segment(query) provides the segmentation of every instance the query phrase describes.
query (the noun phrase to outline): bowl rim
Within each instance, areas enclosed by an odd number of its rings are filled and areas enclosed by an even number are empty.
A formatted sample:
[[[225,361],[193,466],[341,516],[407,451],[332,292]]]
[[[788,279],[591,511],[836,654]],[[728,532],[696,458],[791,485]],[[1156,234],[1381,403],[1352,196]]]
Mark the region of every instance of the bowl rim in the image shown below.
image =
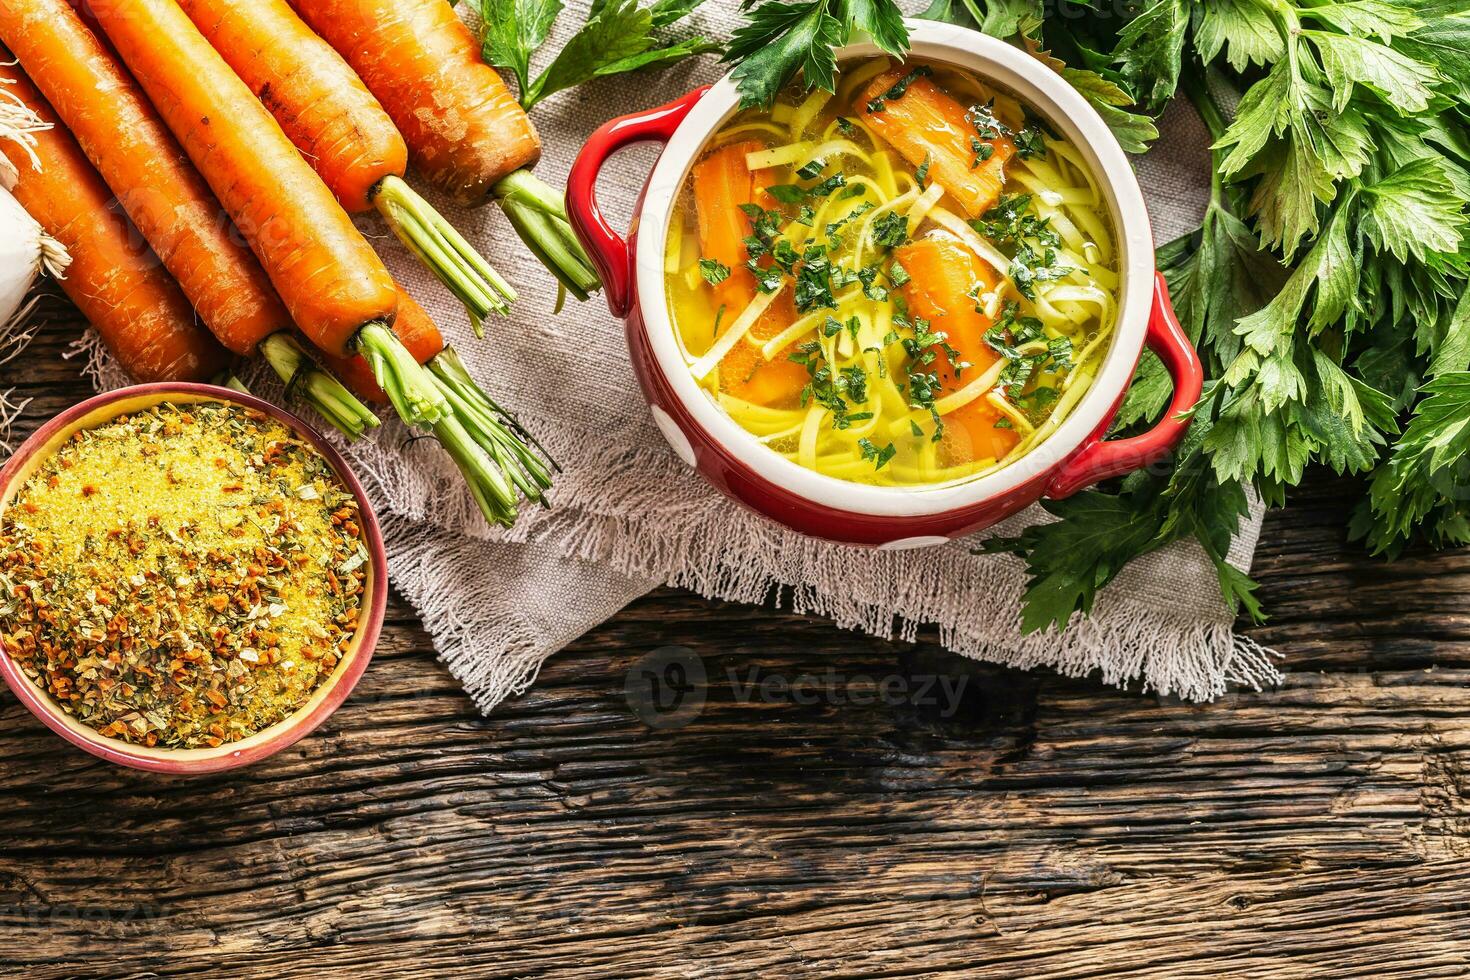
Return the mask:
[[[693,107],[666,144],[652,172],[634,223],[637,311],[658,369],[696,425],[739,463],[771,483],[824,508],[877,517],[926,518],[966,509],[1012,492],[1060,466],[1106,423],[1128,383],[1143,347],[1153,301],[1155,255],[1152,232],[1141,188],[1125,153],[1095,109],[1058,74],[1021,49],[968,28],[909,17],[910,57],[949,64],[1002,84],[1035,108],[1083,153],[1109,204],[1120,260],[1119,308],[1114,336],[1100,372],[1068,418],[1046,440],[1012,464],[967,481],[924,487],[890,487],[859,484],[818,473],[772,452],[725,413],[691,377],[675,339],[662,270],[670,217],[688,173],[711,134],[738,110],[739,96],[730,73],[719,79]],[[873,43],[864,41],[838,50],[838,60],[884,54]]]
[[[30,680],[0,645],[0,676],[21,703],[58,736],[95,756],[126,767],[166,774],[198,775],[223,771],[261,760],[295,743],[319,727],[349,696],[369,664],[382,628],[389,586],[386,550],[378,520],[360,482],[344,458],[318,431],[295,414],[251,394],[218,385],[187,382],[154,382],[124,387],[94,395],[54,416],[28,437],[0,469],[0,518],[8,505],[13,485],[29,470],[31,461],[64,431],[102,410],[126,402],[128,407],[98,417],[92,425],[100,425],[120,414],[180,397],[195,401],[223,401],[262,411],[290,428],[319,451],[359,504],[364,542],[369,552],[370,593],[349,658],[293,714],[239,742],[203,749],[151,749],[107,737],[65,715],[53,699]]]

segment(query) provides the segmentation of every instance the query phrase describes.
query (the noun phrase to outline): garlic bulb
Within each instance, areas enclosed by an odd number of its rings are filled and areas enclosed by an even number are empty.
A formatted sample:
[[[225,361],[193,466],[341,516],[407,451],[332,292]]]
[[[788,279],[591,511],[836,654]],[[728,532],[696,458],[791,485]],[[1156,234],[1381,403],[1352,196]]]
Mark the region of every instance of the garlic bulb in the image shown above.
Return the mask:
[[[23,304],[32,282],[44,270],[59,279],[70,259],[64,247],[44,231],[19,204],[8,190],[0,189],[0,337],[6,335],[24,316]]]
[[[13,161],[0,153],[0,345],[4,345],[35,304],[24,302],[32,282],[43,270],[60,279],[71,259],[63,246],[43,230],[10,193],[21,177]],[[25,153],[32,167],[41,166],[34,149],[35,132],[50,128],[12,93],[0,86],[0,139],[11,141]]]

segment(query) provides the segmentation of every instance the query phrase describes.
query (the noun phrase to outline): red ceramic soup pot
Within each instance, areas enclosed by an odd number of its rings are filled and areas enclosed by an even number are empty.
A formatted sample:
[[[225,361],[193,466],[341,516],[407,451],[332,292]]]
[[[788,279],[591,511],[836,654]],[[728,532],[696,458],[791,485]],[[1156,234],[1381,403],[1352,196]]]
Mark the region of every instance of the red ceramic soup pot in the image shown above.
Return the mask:
[[[1200,363],[1172,310],[1164,280],[1155,270],[1154,246],[1144,199],[1126,155],[1094,109],[1061,77],[1018,48],[969,30],[932,21],[910,20],[913,57],[955,65],[1018,95],[1084,154],[1111,215],[1121,273],[1118,316],[1112,344],[1091,387],[1056,432],[1014,463],[971,480],[929,487],[875,487],[843,481],[808,470],[768,449],[731,419],[693,380],[676,341],[662,271],[670,220],[679,191],[711,135],[737,111],[738,96],[730,76],[661,107],[612,120],[591,135],[569,176],[568,209],[573,227],[599,269],[613,315],[624,319],[632,363],[658,426],[676,453],[717,488],[746,506],[799,532],[837,541],[893,549],[929,546],[991,525],[1044,497],[1063,498],[1099,481],[1131,472],[1163,457],[1182,437],[1188,422],[1176,417],[1197,401],[1203,382]],[[639,199],[627,241],[613,230],[599,210],[595,186],[604,162],[621,147],[650,140],[666,144]],[[1105,438],[1145,345],[1156,353],[1173,377],[1175,392],[1163,420],[1148,432],[1125,440]],[[844,48],[840,59],[879,54],[869,43]]]
[[[287,747],[316,729],[345,701],[369,663],[384,619],[388,588],[387,559],[379,526],[369,501],[344,459],[321,435],[296,416],[261,399],[220,386],[188,383],[150,383],[123,388],[97,395],[59,414],[32,434],[0,470],[0,516],[31,473],[76,432],[160,403],[229,402],[264,412],[287,426],[321,453],[356,500],[361,513],[361,534],[369,555],[368,574],[357,631],[350,648],[333,673],[300,708],[279,723],[242,740],[212,748],[186,749],[150,748],[103,736],[66,714],[50,696],[35,685],[8,656],[0,644],[0,674],[19,701],[56,734],[99,758],[132,768],[177,775],[197,775],[235,768],[260,760]]]

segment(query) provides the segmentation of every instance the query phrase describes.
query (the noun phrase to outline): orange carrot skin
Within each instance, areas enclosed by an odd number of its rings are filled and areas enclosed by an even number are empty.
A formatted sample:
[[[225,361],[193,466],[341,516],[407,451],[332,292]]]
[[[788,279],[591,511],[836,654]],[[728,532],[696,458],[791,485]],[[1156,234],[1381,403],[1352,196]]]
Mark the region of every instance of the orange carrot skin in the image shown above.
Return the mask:
[[[721,146],[695,164],[690,182],[693,189],[701,257],[715,259],[731,269],[729,277],[713,288],[715,308],[724,307],[719,330],[727,329],[757,294],[755,277],[745,265],[748,257],[743,240],[752,233],[752,221],[738,206],[754,202],[768,208],[773,203],[764,189],[777,180],[765,171],[753,172],[746,165],[746,154],[766,148],[760,142],[749,140]],[[781,406],[795,404],[810,377],[805,367],[788,359],[789,348],[767,361],[759,349],[741,340],[720,363],[720,389],[736,397],[762,405]],[[775,298],[752,327],[749,336],[762,340],[769,340],[794,323],[797,316],[790,287]]]
[[[63,0],[0,0],[0,35],[115,194],[122,207],[176,279],[208,328],[237,354],[250,354],[264,337],[289,325],[289,318],[258,263],[236,238],[216,199],[138,89],[96,35]]]
[[[390,118],[348,64],[329,45],[308,28],[284,0],[178,0],[180,6],[204,36],[275,117],[284,132],[321,177],[341,205],[351,213],[370,210],[373,189],[385,176],[403,176],[407,167],[407,146]]]
[[[869,104],[879,99],[908,74],[911,66],[903,65],[876,78],[858,97],[853,108],[857,115],[916,168],[930,160],[930,177],[958,202],[969,217],[978,219],[995,204],[1003,188],[1005,166],[1015,153],[1014,143],[1005,135],[979,141],[991,145],[990,158],[979,161],[971,138],[980,138],[964,107],[924,76],[913,79],[901,97],[883,100],[881,111],[870,111]]]
[[[482,61],[477,41],[446,0],[292,0],[293,5],[310,26],[344,57],[386,109],[408,144],[413,169],[433,185],[468,207],[486,203],[495,182],[517,170],[535,165],[540,155],[540,142],[532,123],[497,72]]]
[[[43,228],[68,248],[72,261],[60,286],[93,326],[127,373],[138,382],[208,380],[227,366],[230,357],[194,319],[194,313],[183,293],[125,216],[112,209],[113,195],[48,105],[16,67],[0,64],[0,78],[11,83],[4,88],[54,128],[36,133],[35,151],[43,169],[35,170],[26,154],[12,141],[0,140],[0,150],[22,174],[13,196]],[[0,63],[12,60],[9,53],[0,48]]]
[[[900,290],[912,315],[928,320],[933,331],[946,333],[946,341],[970,367],[957,374],[942,350],[933,363],[945,391],[956,391],[996,363],[1000,356],[983,338],[995,321],[976,308],[976,297],[996,288],[999,280],[993,269],[964,245],[945,233],[934,233],[894,249],[893,256],[911,278]],[[1014,429],[995,427],[1002,414],[982,398],[970,402],[946,416],[945,438],[951,450],[971,460],[1004,457],[1019,439]]]
[[[425,364],[440,353],[446,347],[443,338],[434,322],[427,313],[415,300],[399,287],[398,294],[398,314],[393,326],[394,333],[418,363]],[[352,390],[367,401],[378,404],[388,404],[388,398],[378,385],[369,363],[360,355],[344,358],[327,355],[324,359],[329,369]]]
[[[254,251],[299,328],[319,349],[344,356],[359,329],[369,322],[391,323],[396,307],[396,294],[390,274],[317,174],[306,163],[259,100],[233,72],[173,0],[108,0],[93,9],[99,24]]]

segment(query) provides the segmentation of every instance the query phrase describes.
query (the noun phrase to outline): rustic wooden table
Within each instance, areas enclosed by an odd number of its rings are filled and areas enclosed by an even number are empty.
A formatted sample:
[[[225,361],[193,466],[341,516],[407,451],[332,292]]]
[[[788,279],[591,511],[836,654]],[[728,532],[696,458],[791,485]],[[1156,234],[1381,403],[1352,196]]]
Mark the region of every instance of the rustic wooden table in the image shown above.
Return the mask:
[[[396,598],[374,663],[351,700],[313,737],[246,772],[175,781],[109,767],[55,739],[7,693],[0,696],[0,972],[31,977],[225,975],[662,976],[1349,977],[1465,975],[1470,956],[1470,558],[1462,552],[1374,563],[1343,541],[1348,484],[1320,480],[1266,525],[1256,569],[1273,623],[1251,633],[1284,653],[1285,684],[1201,707],[1052,675],[997,669],[943,653],[932,636],[915,646],[852,635],[813,618],[711,602],[671,589],[653,593],[549,661],[533,691],[483,719],[439,662],[410,608]],[[60,353],[75,328],[56,322],[21,359],[0,369],[0,385],[32,397],[22,431],[88,392]],[[635,688],[654,651],[672,644],[707,676],[703,709],[655,713]]]

